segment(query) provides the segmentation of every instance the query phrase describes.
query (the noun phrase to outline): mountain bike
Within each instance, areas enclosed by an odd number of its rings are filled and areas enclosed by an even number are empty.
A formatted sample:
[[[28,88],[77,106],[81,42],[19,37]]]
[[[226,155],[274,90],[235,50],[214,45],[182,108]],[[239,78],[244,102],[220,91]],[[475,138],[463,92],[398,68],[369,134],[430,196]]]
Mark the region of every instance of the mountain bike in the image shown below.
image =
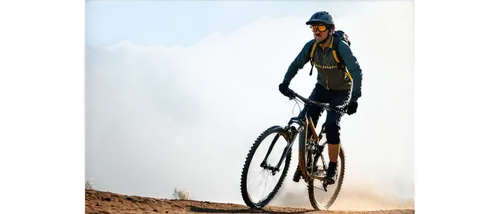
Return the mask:
[[[292,117],[285,127],[277,126],[273,126],[264,131],[255,141],[247,155],[241,176],[241,182],[240,186],[243,199],[246,205],[252,208],[263,208],[275,197],[283,182],[290,166],[292,147],[298,134],[299,136],[299,145],[298,166],[302,173],[302,177],[307,184],[308,194],[311,205],[317,210],[327,210],[335,201],[340,191],[343,181],[345,170],[345,156],[344,149],[340,145],[340,150],[335,178],[336,182],[330,185],[324,179],[329,161],[327,143],[323,137],[326,133],[325,125],[324,123],[318,135],[311,118],[306,114],[304,118]],[[344,114],[346,109],[336,106],[331,106],[326,103],[321,103],[310,100],[290,90],[292,95],[290,99],[293,99],[297,102],[301,102],[305,105],[315,105],[321,107],[322,111],[339,111]]]

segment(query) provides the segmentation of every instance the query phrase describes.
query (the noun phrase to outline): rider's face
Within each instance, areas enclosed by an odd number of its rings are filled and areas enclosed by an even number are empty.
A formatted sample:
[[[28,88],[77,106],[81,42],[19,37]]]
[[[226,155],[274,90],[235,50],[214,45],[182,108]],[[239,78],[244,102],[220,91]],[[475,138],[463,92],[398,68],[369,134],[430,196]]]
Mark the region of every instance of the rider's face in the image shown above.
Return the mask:
[[[320,42],[327,38],[329,31],[329,29],[324,25],[312,25],[311,28],[313,32],[315,40],[318,42]]]

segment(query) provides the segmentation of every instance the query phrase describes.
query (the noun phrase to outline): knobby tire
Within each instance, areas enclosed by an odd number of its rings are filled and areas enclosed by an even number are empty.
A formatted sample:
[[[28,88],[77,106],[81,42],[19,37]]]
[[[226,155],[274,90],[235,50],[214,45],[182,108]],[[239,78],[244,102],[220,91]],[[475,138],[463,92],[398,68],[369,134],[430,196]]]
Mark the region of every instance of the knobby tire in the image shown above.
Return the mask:
[[[286,139],[290,139],[289,132],[283,128],[279,126],[273,126],[264,131],[255,141],[250,150],[246,158],[241,177],[240,189],[242,194],[243,199],[246,205],[252,208],[256,208],[260,209],[267,205],[275,196],[282,185],[288,171],[291,159],[291,150],[287,155],[283,163],[284,165],[283,171],[276,185],[272,191],[268,195],[265,199],[258,201],[253,201],[248,191],[247,185],[248,177],[247,178],[249,168],[252,162],[253,161],[259,162],[263,160],[254,160],[253,159],[255,153],[259,147],[266,137],[272,137],[278,134]],[[275,146],[272,150],[276,149],[279,151],[283,151],[284,147]]]
[[[309,199],[311,204],[314,208],[316,210],[328,210],[329,207],[334,203],[337,198],[342,186],[345,173],[345,155],[343,147],[341,145],[339,155],[340,164],[337,169],[338,169],[338,176],[336,181],[335,184],[330,185],[329,186],[331,189],[331,186],[335,185],[336,187],[333,194],[325,204],[321,205],[317,200],[314,193],[314,181],[317,179],[310,179],[308,182],[308,191]]]

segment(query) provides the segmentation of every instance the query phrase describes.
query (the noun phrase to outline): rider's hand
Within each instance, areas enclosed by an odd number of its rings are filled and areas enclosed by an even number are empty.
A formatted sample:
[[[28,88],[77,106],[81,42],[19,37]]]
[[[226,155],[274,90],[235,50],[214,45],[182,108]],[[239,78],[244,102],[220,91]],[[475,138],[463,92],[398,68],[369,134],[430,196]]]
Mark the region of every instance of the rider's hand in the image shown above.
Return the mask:
[[[346,113],[349,115],[351,115],[355,113],[356,113],[358,105],[359,104],[355,101],[352,101],[348,104]]]
[[[290,82],[286,81],[282,81],[284,82],[279,85],[279,91],[284,95],[288,97],[291,97],[292,95],[289,89],[289,86]]]

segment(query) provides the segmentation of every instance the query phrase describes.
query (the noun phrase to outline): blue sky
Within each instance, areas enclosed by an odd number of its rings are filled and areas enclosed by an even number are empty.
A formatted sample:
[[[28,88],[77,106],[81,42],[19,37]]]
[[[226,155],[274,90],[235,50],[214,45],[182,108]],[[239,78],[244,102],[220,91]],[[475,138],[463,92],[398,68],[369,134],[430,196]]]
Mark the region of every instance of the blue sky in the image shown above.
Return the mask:
[[[366,2],[362,3],[357,1],[348,2],[343,1],[226,1],[86,1],[86,42],[99,42],[106,45],[112,45],[125,40],[131,41],[139,45],[148,46],[161,45],[167,47],[176,45],[187,47],[215,32],[226,35],[240,28],[254,20],[266,15],[272,18],[278,18],[291,15],[308,18],[315,12],[321,10],[328,10],[336,17],[340,18],[361,12],[363,7],[371,4]],[[287,32],[268,32],[272,34],[279,34]]]

